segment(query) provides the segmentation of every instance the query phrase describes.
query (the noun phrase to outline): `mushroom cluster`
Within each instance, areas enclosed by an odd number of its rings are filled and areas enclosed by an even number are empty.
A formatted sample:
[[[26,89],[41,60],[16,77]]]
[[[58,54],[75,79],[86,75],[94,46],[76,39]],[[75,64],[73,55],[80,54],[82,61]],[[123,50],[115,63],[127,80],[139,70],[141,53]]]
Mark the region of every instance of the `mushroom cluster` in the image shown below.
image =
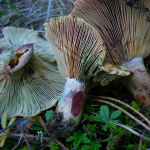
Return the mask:
[[[133,8],[131,8],[124,4],[125,0],[79,0],[74,3],[74,8],[71,14],[74,17],[78,17],[82,18],[94,27],[100,34],[106,45],[107,49],[106,61],[118,65],[126,66],[133,71],[134,75],[129,81],[124,83],[132,92],[137,102],[138,102],[144,107],[150,107],[150,76],[147,71],[144,64],[144,59],[150,55],[150,22],[146,21],[146,15],[137,11]],[[150,9],[150,0],[141,0],[141,5],[146,7],[146,8]]]
[[[49,41],[57,61],[60,70],[62,75],[66,80],[63,92],[57,106],[56,111],[53,115],[51,119],[47,123],[46,128],[50,135],[56,137],[64,137],[69,136],[70,133],[73,132],[74,127],[77,126],[80,120],[87,94],[90,89],[96,86],[102,86],[106,85],[113,80],[117,79],[121,76],[127,76],[131,75],[130,70],[125,67],[121,67],[105,62],[106,48],[101,36],[92,26],[87,23],[82,19],[78,18],[73,18],[70,14],[69,16],[57,18],[51,18],[49,22],[43,23],[46,31],[46,37]]]
[[[38,32],[27,29],[18,28],[12,27],[4,27],[3,32],[4,37],[0,40],[0,115],[8,111],[9,117],[16,116],[35,116],[43,110],[47,109],[55,105],[59,98],[62,92],[65,81],[61,75],[56,63],[55,58],[51,50],[49,43],[44,39],[39,36]]]

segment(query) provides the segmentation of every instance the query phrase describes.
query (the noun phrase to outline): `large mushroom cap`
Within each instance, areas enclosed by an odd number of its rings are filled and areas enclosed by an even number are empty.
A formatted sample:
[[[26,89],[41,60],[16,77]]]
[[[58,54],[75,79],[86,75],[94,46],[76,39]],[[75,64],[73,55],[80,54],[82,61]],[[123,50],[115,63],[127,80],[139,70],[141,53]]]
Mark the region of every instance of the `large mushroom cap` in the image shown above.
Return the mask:
[[[105,58],[106,53],[106,49],[102,39],[98,32],[85,22],[81,19],[77,18],[75,19],[70,16],[66,16],[68,17],[62,17],[53,19],[50,19],[50,22],[44,24],[46,31],[46,36],[49,41],[51,41],[51,45],[53,46],[54,52],[55,55],[58,63],[59,68],[64,78],[68,77],[71,78],[75,78],[78,80],[85,80],[84,76],[86,73],[86,76],[90,78],[91,74],[96,68],[97,67],[102,65]]]
[[[137,8],[135,9],[125,5],[124,0],[79,0],[74,4],[74,8],[71,14],[73,16],[82,18],[92,25],[101,35],[106,45],[107,49],[106,61],[119,65],[126,66],[133,71],[134,75],[128,82],[124,83],[131,91],[136,99],[142,106],[146,107],[150,106],[150,76],[147,71],[144,65],[144,61],[143,59],[150,55],[150,22],[146,21],[147,17],[143,12],[150,9],[150,0],[141,0],[141,5],[144,7]],[[141,9],[141,12],[137,11]]]
[[[9,116],[35,116],[43,110],[47,109],[55,105],[59,98],[61,94],[64,84],[64,80],[59,71],[56,64],[54,55],[49,47],[49,43],[44,39],[43,39],[38,36],[38,32],[27,29],[17,28],[11,27],[7,27],[3,29],[3,33],[4,37],[0,41],[0,48],[1,52],[0,57],[0,115],[8,111]],[[17,77],[18,73],[14,74],[21,69],[22,69],[21,76]],[[32,60],[30,57],[33,55]]]
[[[140,56],[144,58],[148,56],[150,53],[150,24],[146,19],[146,15],[142,13],[140,13],[136,10],[124,4],[125,0],[79,0],[74,4],[74,8],[71,14],[73,16],[82,18],[94,27],[101,35],[106,45],[108,52],[107,51],[106,61],[111,62],[119,65],[127,61]],[[150,1],[148,0],[142,0],[140,5],[143,5],[148,8],[150,8]]]
[[[34,54],[35,52],[38,57],[39,55],[41,59],[45,60],[45,59],[50,62],[54,62],[55,60],[55,56],[54,58],[53,51],[52,52],[51,47],[47,42],[45,39],[40,37],[38,32],[33,30],[20,28],[10,27],[6,27],[2,30],[4,38],[0,39],[0,47],[1,51],[8,50],[9,50],[11,55],[12,55],[13,52],[24,45],[29,44],[33,44],[35,51],[34,49]]]
[[[75,78],[80,81],[90,81],[99,76],[99,80],[100,82],[102,78],[99,74],[101,71],[106,73],[104,74],[111,74],[112,78],[114,78],[112,74],[121,76],[126,76],[130,75],[130,71],[124,67],[122,67],[122,69],[118,67],[118,71],[109,73],[109,71],[104,71],[104,67],[100,68],[104,63],[104,61],[106,53],[106,48],[101,36],[100,35],[92,26],[87,23],[82,19],[78,18],[73,18],[71,15],[69,16],[57,18],[51,18],[49,24],[47,21],[44,25],[46,30],[46,37],[50,42],[53,47],[52,49],[56,58],[60,70],[64,78]],[[108,65],[108,69],[111,65],[111,69],[116,68],[112,64]],[[107,80],[104,75],[103,78]]]

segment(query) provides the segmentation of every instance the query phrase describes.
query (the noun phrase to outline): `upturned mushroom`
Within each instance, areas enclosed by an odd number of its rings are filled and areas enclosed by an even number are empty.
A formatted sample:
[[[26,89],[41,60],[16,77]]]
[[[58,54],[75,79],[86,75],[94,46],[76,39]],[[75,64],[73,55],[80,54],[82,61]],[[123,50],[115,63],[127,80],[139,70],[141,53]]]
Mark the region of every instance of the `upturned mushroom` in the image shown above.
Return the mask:
[[[92,88],[96,86],[102,86],[106,85],[113,80],[121,76],[127,76],[131,74],[130,70],[125,67],[121,67],[113,65],[104,61],[106,53],[106,48],[104,43],[101,37],[97,31],[83,20],[78,18],[74,18],[71,16],[65,16],[67,17],[53,18],[48,22],[44,23],[44,25],[46,32],[46,38],[50,41],[50,45],[52,45],[52,49],[56,58],[59,68],[63,76],[66,80],[63,92],[59,101],[57,105],[56,112],[54,113],[52,118],[48,121],[46,126],[47,130],[51,136],[58,137],[65,137],[70,135],[73,130],[75,126],[77,126],[80,120],[83,108],[88,91]]]
[[[113,63],[116,65],[121,65],[127,67],[133,71],[134,75],[129,81],[124,83],[132,92],[137,102],[138,102],[144,107],[150,107],[150,76],[147,71],[144,65],[144,61],[143,59],[150,55],[150,23],[146,20],[146,16],[144,13],[140,13],[133,8],[131,8],[124,4],[124,0],[79,0],[74,4],[74,8],[72,12],[72,16],[82,18],[94,27],[100,34],[106,45],[107,49],[106,61]],[[146,0],[141,0],[141,5],[145,6],[145,7],[150,9],[150,1]]]
[[[59,98],[63,89],[64,83],[65,81],[61,75],[56,63],[55,58],[52,52],[49,47],[50,46],[48,42],[38,36],[38,32],[27,29],[18,28],[12,27],[4,27],[3,32],[4,37],[0,40],[0,51],[1,49],[0,58],[0,114],[2,115],[3,113],[8,111],[9,117],[18,116],[34,116],[42,111],[47,109],[55,105]]]

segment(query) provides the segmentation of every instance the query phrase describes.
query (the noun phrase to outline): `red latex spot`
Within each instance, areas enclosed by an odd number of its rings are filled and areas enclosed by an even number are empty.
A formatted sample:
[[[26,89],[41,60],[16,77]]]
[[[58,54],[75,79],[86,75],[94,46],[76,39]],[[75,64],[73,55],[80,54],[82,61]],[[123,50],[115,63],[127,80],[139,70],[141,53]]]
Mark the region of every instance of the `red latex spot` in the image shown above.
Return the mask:
[[[134,90],[137,90],[137,87],[133,86]]]
[[[140,73],[146,72],[139,69],[135,70]]]
[[[142,85],[142,87],[144,90],[148,90],[148,87],[144,85]]]
[[[145,96],[144,95],[136,94],[135,99],[136,97],[137,102],[138,102],[142,105],[144,105],[145,104],[147,100]]]
[[[80,90],[79,92],[77,92],[73,98],[72,103],[71,113],[74,117],[78,116],[83,106],[84,101],[83,98],[83,94]]]

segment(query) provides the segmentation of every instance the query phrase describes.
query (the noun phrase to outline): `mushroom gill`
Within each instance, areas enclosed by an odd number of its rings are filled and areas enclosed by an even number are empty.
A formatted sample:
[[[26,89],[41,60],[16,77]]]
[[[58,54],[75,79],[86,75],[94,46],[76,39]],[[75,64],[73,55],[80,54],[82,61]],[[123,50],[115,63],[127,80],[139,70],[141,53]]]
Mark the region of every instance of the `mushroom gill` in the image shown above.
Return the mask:
[[[133,8],[131,8],[124,4],[125,0],[79,0],[74,3],[74,8],[71,14],[73,16],[82,18],[94,27],[100,34],[106,45],[107,49],[106,61],[118,65],[126,66],[133,71],[134,75],[129,81],[124,83],[131,91],[136,99],[142,106],[146,107],[150,107],[150,76],[147,72],[144,65],[144,59],[150,55],[150,23],[146,20],[146,16],[144,13],[140,13]],[[150,9],[150,1],[145,0],[141,0],[141,5],[145,6],[145,7]]]
[[[61,75],[59,71],[52,51],[49,44],[46,40],[39,37],[38,32],[27,29],[18,28],[10,27],[4,27],[3,32],[4,37],[0,40],[0,49],[3,51],[0,55],[0,114],[2,115],[3,113],[8,111],[8,116],[12,117],[15,116],[34,116],[42,111],[52,107],[58,100],[62,92],[65,81]]]
[[[109,63],[105,62],[106,48],[104,43],[101,37],[97,31],[83,20],[78,18],[74,18],[71,16],[65,16],[67,17],[53,18],[49,22],[43,23],[46,31],[46,37],[49,41],[53,48],[52,49],[56,58],[59,68],[63,76],[66,80],[63,92],[57,106],[56,111],[51,119],[47,123],[46,128],[50,135],[56,138],[69,136],[73,131],[74,127],[78,125],[81,117],[84,105],[88,91],[95,86],[102,86],[106,85],[113,80],[121,76],[127,76],[131,74],[129,69],[127,69],[124,67],[121,68]]]

